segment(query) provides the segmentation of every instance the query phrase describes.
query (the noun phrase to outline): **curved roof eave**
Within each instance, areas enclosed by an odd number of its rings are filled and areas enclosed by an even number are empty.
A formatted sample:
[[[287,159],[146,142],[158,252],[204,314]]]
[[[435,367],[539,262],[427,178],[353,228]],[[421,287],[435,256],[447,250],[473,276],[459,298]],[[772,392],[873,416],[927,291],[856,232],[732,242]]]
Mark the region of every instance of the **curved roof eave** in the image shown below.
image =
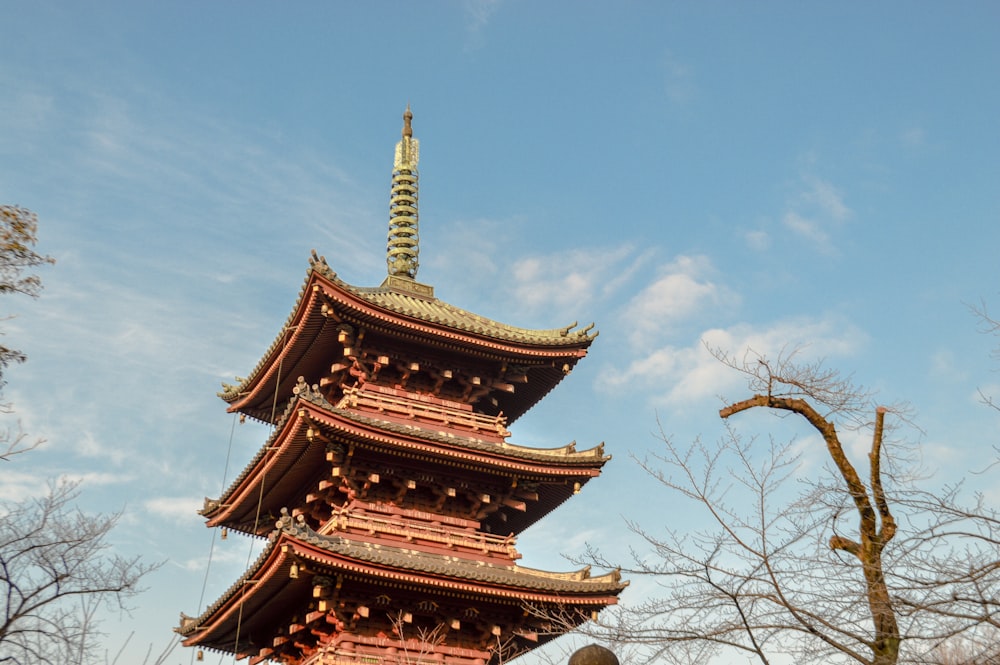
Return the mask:
[[[253,476],[258,475],[258,469],[274,465],[278,456],[292,441],[290,433],[300,425],[299,405],[311,411],[310,418],[327,420],[326,425],[343,429],[357,429],[360,435],[383,440],[387,439],[386,433],[426,442],[427,446],[444,445],[453,450],[465,448],[468,454],[479,456],[492,454],[510,459],[512,464],[520,466],[533,464],[560,467],[586,475],[595,475],[612,457],[604,454],[603,444],[578,452],[573,443],[556,448],[538,449],[509,443],[487,441],[470,436],[463,437],[359,415],[336,407],[306,386],[301,386],[294,398],[289,401],[274,431],[250,462],[217,500],[208,500],[201,514],[208,519],[208,527],[222,524],[235,509],[232,500],[237,494],[246,495],[254,491]]]
[[[568,601],[602,606],[615,602],[616,596],[628,586],[617,570],[593,577],[588,567],[572,572],[550,572],[510,565],[506,566],[452,556],[448,557],[423,553],[387,545],[374,546],[337,535],[321,535],[303,524],[299,524],[285,513],[270,536],[268,544],[248,570],[198,617],[182,617],[182,623],[175,631],[184,636],[187,647],[198,643],[198,629],[210,631],[226,622],[227,618],[271,579],[278,579],[283,564],[294,557],[309,558],[322,565],[339,566],[359,572],[424,586],[478,593],[535,602]]]
[[[451,343],[484,348],[501,355],[580,359],[597,336],[592,325],[574,331],[576,323],[560,328],[536,330],[515,327],[480,316],[433,298],[426,298],[385,287],[369,288],[352,286],[341,280],[322,258],[313,257],[302,288],[293,309],[281,331],[249,375],[237,385],[224,385],[220,397],[235,407],[237,401],[245,402],[258,386],[265,383],[276,370],[278,358],[302,336],[303,323],[311,316],[322,316],[322,304],[317,308],[314,294],[323,289],[324,295],[334,298],[339,305],[358,315],[370,317],[388,326],[396,326],[431,337],[444,337]],[[291,337],[285,339],[290,330]]]

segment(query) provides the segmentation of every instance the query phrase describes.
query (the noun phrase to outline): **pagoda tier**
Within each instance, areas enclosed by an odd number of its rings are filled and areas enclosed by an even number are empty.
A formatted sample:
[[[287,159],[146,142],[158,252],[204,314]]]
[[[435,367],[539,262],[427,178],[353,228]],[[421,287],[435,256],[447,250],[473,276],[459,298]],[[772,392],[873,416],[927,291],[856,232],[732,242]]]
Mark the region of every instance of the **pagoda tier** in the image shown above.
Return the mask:
[[[197,618],[182,618],[183,644],[292,665],[497,665],[579,624],[615,601],[625,585],[616,573],[591,578],[588,571],[553,573],[519,567],[516,537],[598,476],[608,459],[601,445],[577,452],[574,444],[544,450],[509,443],[507,426],[537,403],[583,358],[597,334],[590,327],[531,330],[501,324],[437,300],[431,287],[415,281],[418,266],[417,163],[419,152],[408,108],[394,163],[385,281],[377,288],[358,288],[343,282],[314,252],[304,286],[282,331],[247,378],[225,387],[220,396],[236,411],[274,426],[263,447],[217,500],[206,500],[202,513],[208,524],[270,539],[258,560],[235,585]]]
[[[422,536],[441,542],[441,530],[503,535],[521,532],[578,491],[611,457],[603,455],[603,445],[577,452],[573,445],[541,450],[507,443],[503,419],[474,413],[469,405],[448,402],[424,395],[370,385],[346,390],[337,406],[328,402],[316,388],[299,381],[276,429],[254,458],[218,500],[207,500],[202,512],[210,526],[222,526],[261,536],[269,532],[282,507],[292,507],[314,530],[331,531],[350,514],[355,521],[365,514],[362,531],[378,532],[380,537],[422,541]],[[426,526],[449,519],[454,526]]]
[[[354,288],[339,279],[322,258],[313,255],[303,289],[285,326],[250,375],[237,385],[225,385],[221,397],[230,404],[230,409],[273,424],[281,415],[274,406],[286,403],[300,376],[309,384],[318,384],[329,401],[337,403],[344,387],[372,384],[423,393],[446,400],[471,404],[475,412],[491,416],[504,415],[512,423],[553,389],[584,355],[597,334],[588,328],[573,330],[576,324],[553,330],[531,330],[505,325],[450,305],[434,297],[432,288],[403,277],[390,276],[380,288]]]
[[[616,599],[625,585],[616,572],[591,578],[587,569],[569,573],[552,573],[486,562],[459,552],[446,556],[383,543],[363,542],[343,536],[319,534],[286,513],[278,520],[265,549],[250,570],[198,618],[183,616],[179,629],[185,644],[250,658],[252,664],[266,660],[313,665],[434,662],[449,665],[477,665],[504,662],[566,631],[565,620],[579,624]],[[556,626],[547,616],[561,618]]]

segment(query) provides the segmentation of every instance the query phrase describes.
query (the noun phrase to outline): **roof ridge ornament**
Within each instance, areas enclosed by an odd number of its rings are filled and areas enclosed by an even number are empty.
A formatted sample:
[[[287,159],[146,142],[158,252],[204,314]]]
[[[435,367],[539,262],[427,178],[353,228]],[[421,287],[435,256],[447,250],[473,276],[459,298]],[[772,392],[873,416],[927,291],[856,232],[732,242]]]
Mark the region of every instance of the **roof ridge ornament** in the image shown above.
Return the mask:
[[[412,113],[408,104],[403,116],[404,122],[401,140],[396,144],[392,178],[389,227],[387,249],[388,276],[416,278],[419,262],[418,212],[417,208],[418,190],[418,181],[419,141],[413,137],[412,126]]]

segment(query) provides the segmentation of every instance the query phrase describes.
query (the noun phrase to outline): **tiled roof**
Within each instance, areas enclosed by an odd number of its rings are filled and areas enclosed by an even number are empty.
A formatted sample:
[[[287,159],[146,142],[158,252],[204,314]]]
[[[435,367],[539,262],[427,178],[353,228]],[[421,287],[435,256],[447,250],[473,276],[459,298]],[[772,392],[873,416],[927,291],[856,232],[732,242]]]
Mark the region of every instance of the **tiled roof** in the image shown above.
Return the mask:
[[[511,593],[564,595],[569,602],[578,601],[594,594],[604,600],[609,596],[617,596],[628,584],[617,570],[591,578],[589,568],[562,573],[544,571],[513,565],[499,565],[473,559],[422,552],[388,545],[367,543],[336,535],[321,535],[284,513],[277,522],[268,544],[247,572],[197,618],[183,616],[177,632],[190,636],[200,626],[205,624],[248,584],[266,573],[264,566],[279,545],[309,546],[320,551],[320,555],[311,557],[320,564],[349,566],[352,562],[385,569],[387,575],[412,574],[427,578],[432,586],[436,580],[454,583],[466,583],[481,588],[486,593],[498,588],[504,590],[503,596]],[[299,556],[311,558],[300,551]]]
[[[325,265],[325,269],[317,267],[312,268],[344,289],[373,305],[404,316],[498,340],[530,345],[561,346],[578,345],[582,342],[590,343],[599,333],[591,332],[593,325],[575,331],[576,323],[562,328],[543,330],[525,329],[501,323],[462,309],[435,298],[428,298],[386,287],[362,288],[349,285],[338,279],[335,273]]]
[[[363,415],[333,406],[316,391],[309,390],[308,392],[299,392],[298,397],[317,405],[335,415],[359,424],[367,425],[380,430],[407,436],[414,436],[429,441],[451,445],[457,445],[466,449],[496,453],[525,460],[558,465],[579,466],[583,463],[590,467],[596,459],[602,464],[612,458],[605,456],[603,444],[581,451],[577,451],[574,443],[556,448],[545,449],[511,444],[505,441],[498,443],[470,436],[463,436],[414,425],[407,425]]]
[[[502,565],[456,556],[450,556],[359,541],[337,535],[321,535],[302,523],[298,523],[287,515],[278,520],[277,529],[300,541],[348,558],[394,569],[508,587],[515,587],[530,591],[577,594],[584,593],[618,593],[628,584],[622,582],[618,570],[596,577],[591,577],[588,568],[566,573],[557,573],[511,565]]]
[[[461,447],[473,451],[493,453],[529,462],[536,462],[548,465],[591,468],[603,466],[612,457],[604,454],[603,444],[578,452],[573,444],[551,449],[541,449],[500,442],[488,441],[473,437],[467,437],[365,416],[335,407],[319,393],[304,384],[300,384],[295,395],[288,403],[281,418],[269,438],[239,475],[234,480],[218,501],[208,501],[202,514],[208,514],[217,509],[219,504],[226,502],[231,493],[243,483],[277,442],[288,419],[294,416],[296,406],[300,400],[314,404],[332,415],[354,423],[375,428],[385,432],[423,439],[429,442]]]
[[[443,327],[454,332],[487,339],[495,343],[519,347],[543,347],[558,355],[561,348],[571,351],[587,348],[598,335],[591,324],[578,330],[576,322],[561,328],[534,330],[504,324],[475,314],[430,296],[424,296],[387,286],[371,288],[353,286],[340,279],[323,258],[314,254],[310,259],[310,267],[296,303],[281,332],[246,379],[241,380],[240,385],[225,385],[220,397],[232,403],[251,384],[254,377],[266,368],[270,358],[286,340],[286,332],[295,327],[300,307],[307,296],[314,274],[346,294],[386,313],[384,319],[388,321],[396,317],[405,317],[419,323]],[[350,297],[346,297],[342,304],[350,309]]]

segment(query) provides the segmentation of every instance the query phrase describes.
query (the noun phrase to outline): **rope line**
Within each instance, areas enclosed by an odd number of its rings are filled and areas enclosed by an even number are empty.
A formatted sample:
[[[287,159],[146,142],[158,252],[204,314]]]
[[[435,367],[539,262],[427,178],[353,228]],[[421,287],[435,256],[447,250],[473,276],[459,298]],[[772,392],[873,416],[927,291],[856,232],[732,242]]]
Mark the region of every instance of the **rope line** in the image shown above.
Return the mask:
[[[199,598],[197,616],[201,616],[206,591],[211,569],[216,541],[217,530],[213,529],[210,545],[210,549],[207,561],[205,574]],[[220,497],[225,491],[233,444],[236,425],[239,415],[234,412],[230,433],[224,470],[220,492]],[[194,663],[196,654],[196,650],[192,650],[190,663]]]
[[[270,421],[272,435],[276,427],[275,420],[280,387],[282,377],[284,357],[288,342],[288,334],[290,329],[286,327],[283,332],[282,346],[277,371],[274,396],[273,395]],[[233,663],[237,660],[244,608],[248,584],[244,583],[241,591],[233,653]],[[254,523],[253,534],[256,534],[258,529],[266,480],[266,463],[261,470],[260,487],[257,503]],[[246,565],[248,571],[252,560],[255,541],[251,537]]]

